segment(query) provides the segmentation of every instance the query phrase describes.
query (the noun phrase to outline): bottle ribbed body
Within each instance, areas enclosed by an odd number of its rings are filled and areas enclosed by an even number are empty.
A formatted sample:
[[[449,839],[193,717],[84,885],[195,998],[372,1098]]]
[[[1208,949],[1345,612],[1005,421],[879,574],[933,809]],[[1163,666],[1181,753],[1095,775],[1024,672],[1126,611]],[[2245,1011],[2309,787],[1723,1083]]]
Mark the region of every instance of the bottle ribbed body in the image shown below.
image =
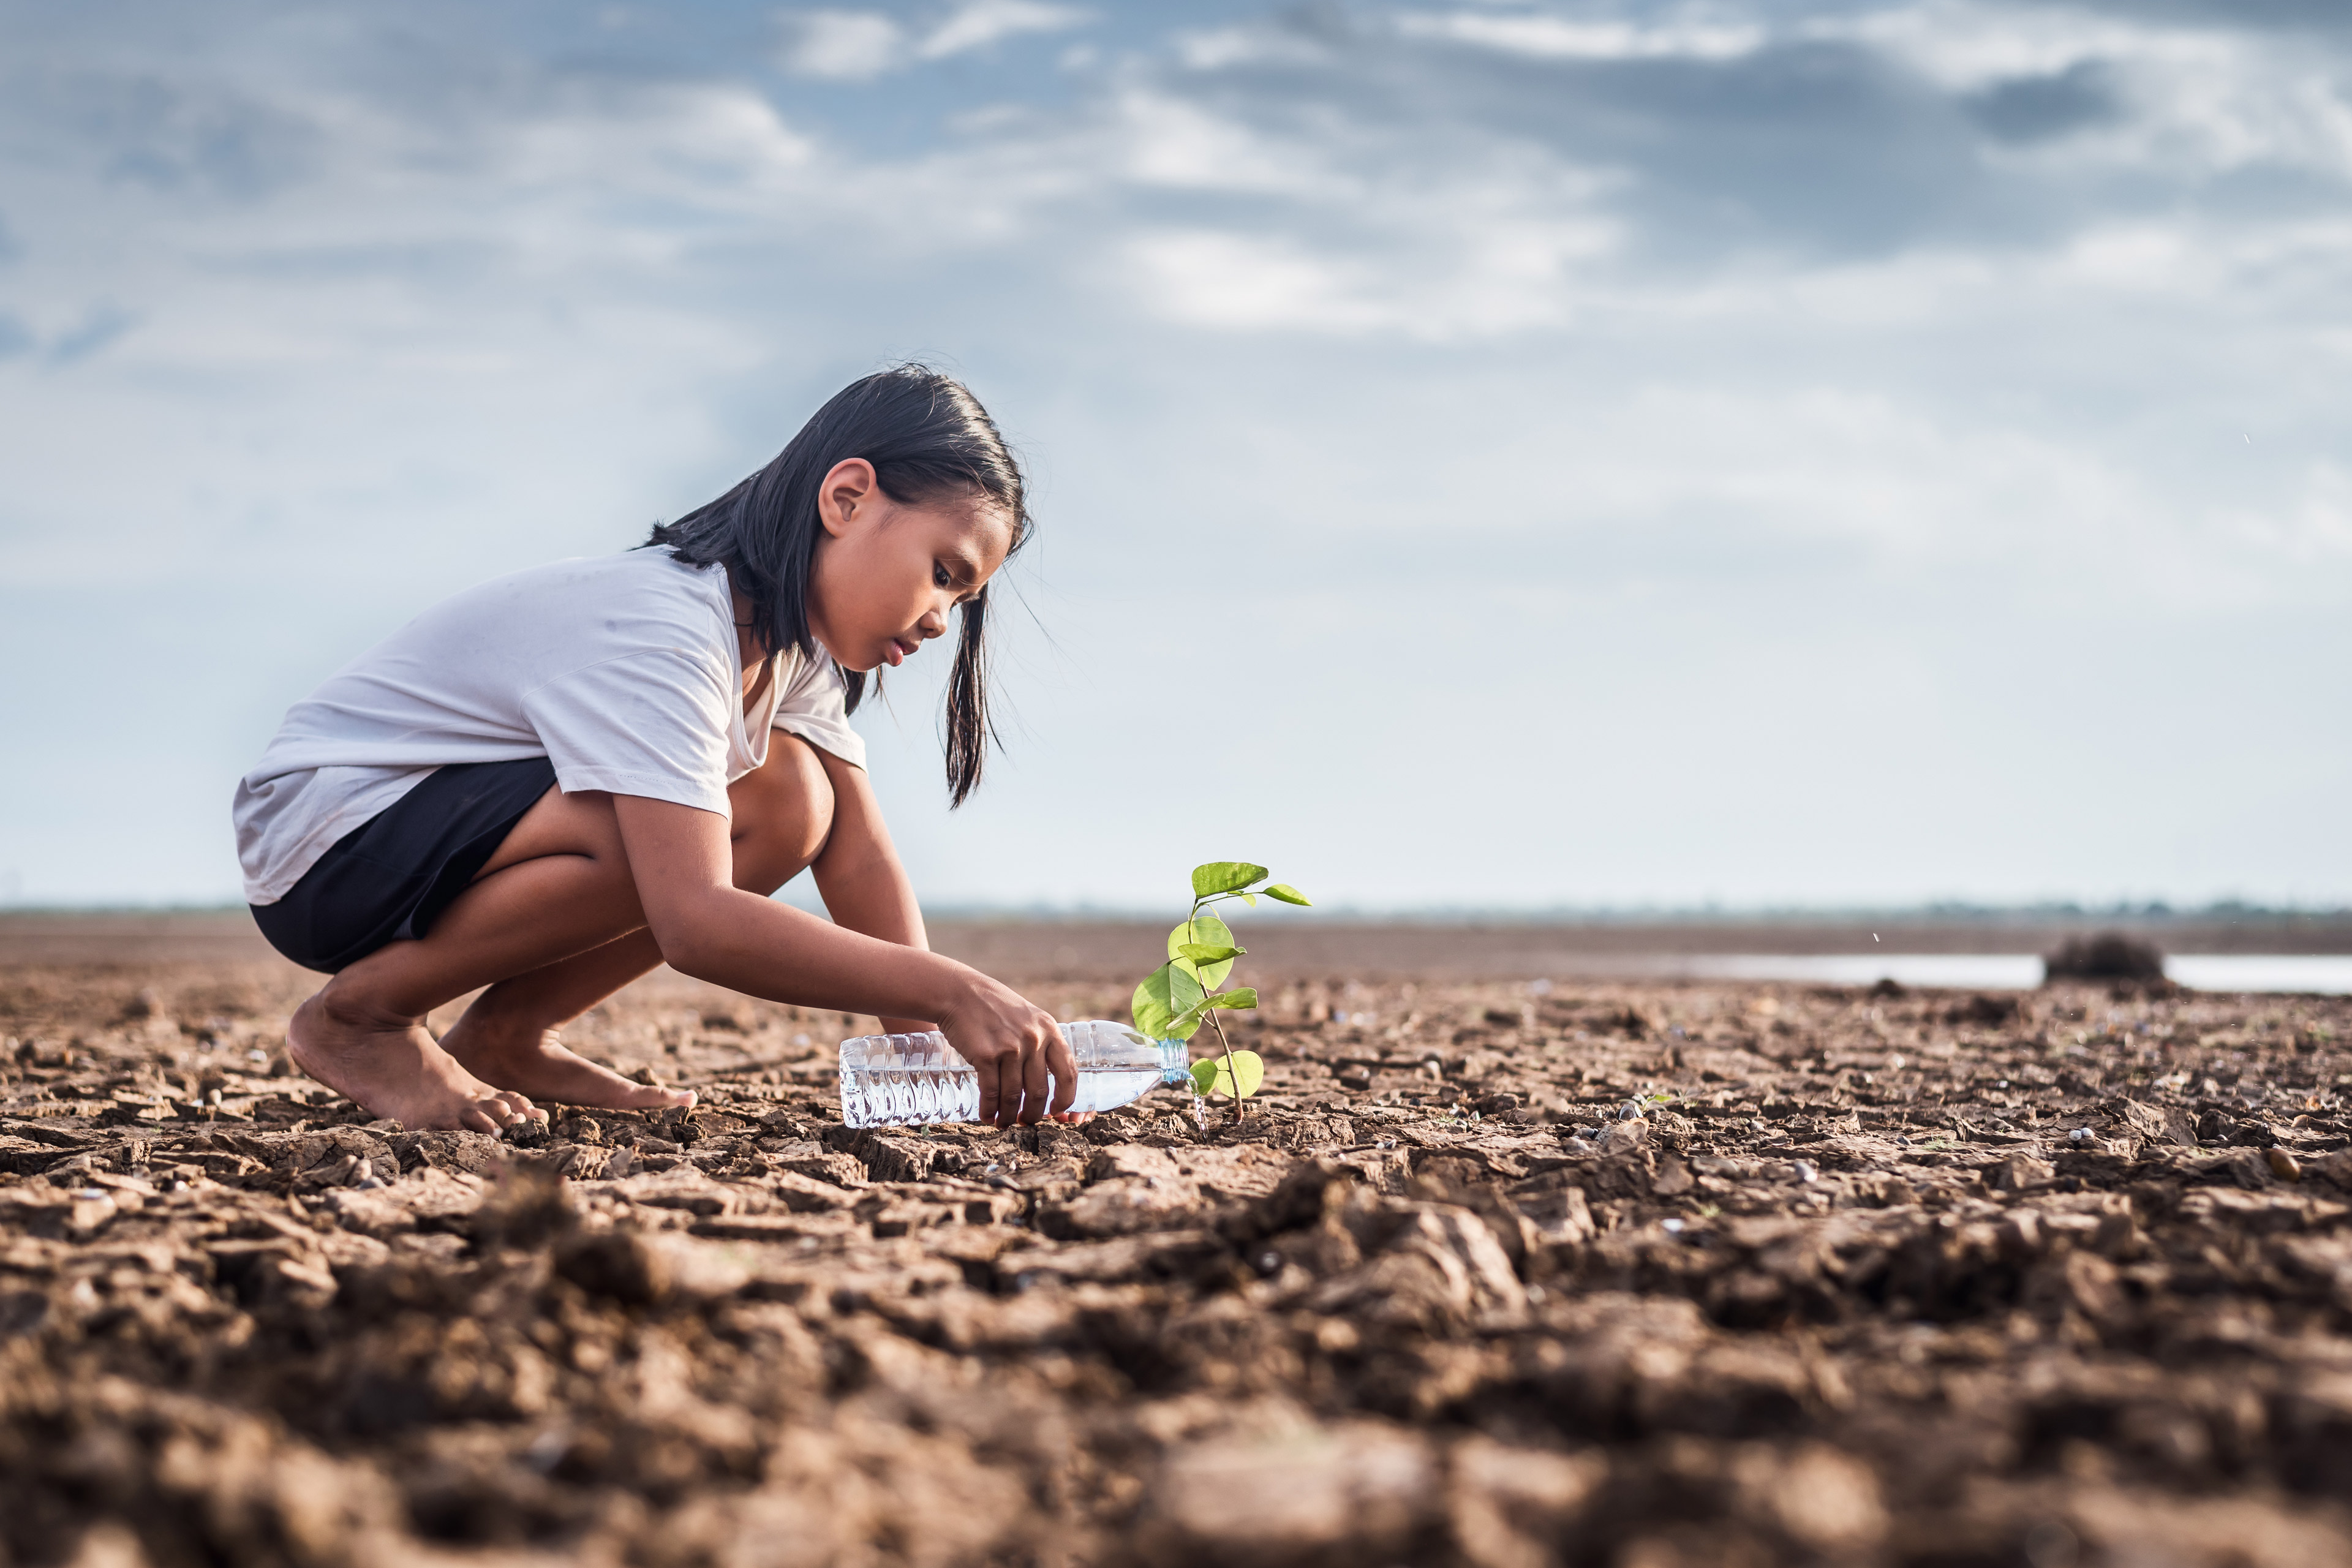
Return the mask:
[[[851,1127],[916,1125],[973,1120],[979,1110],[979,1075],[937,1031],[921,1034],[859,1037],[841,1042],[839,1063],[844,1122]],[[1077,1068],[1077,1094],[1071,1111],[1100,1111],[1129,1104],[1160,1083],[1190,1083],[1186,1048],[1181,1041],[1155,1041],[1127,1026],[1098,1020],[1059,1025]]]

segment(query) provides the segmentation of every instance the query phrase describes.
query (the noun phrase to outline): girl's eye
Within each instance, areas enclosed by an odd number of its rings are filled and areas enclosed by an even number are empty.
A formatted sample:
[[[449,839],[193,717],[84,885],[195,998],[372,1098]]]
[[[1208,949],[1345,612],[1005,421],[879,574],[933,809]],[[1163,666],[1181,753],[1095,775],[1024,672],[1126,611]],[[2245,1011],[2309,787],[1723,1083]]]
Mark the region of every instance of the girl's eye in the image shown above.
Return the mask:
[[[934,584],[940,588],[947,588],[952,585],[952,579],[950,574],[942,563],[934,563]]]

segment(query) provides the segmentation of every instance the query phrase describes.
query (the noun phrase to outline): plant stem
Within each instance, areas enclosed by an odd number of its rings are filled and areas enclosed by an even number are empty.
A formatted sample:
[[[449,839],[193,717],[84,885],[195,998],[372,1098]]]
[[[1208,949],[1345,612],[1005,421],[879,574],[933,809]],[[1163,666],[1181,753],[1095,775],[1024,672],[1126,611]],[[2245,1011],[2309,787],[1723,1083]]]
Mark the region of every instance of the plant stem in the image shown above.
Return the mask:
[[[1212,1010],[1207,1016],[1220,1041],[1224,1056],[1225,1070],[1233,1089],[1236,1122],[1242,1121],[1246,1113],[1243,1095],[1229,1040],[1224,1035],[1215,1011]]]

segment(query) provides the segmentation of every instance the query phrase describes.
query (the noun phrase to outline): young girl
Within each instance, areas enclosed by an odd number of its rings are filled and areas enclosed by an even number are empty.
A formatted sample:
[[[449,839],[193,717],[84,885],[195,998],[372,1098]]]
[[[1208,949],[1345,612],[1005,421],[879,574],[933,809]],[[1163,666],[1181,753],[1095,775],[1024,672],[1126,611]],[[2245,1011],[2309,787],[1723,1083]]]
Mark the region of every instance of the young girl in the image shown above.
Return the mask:
[[[494,581],[437,605],[299,702],[236,795],[235,816],[247,896],[263,933],[282,954],[333,976],[291,1019],[289,1053],[310,1077],[407,1127],[495,1129],[544,1113],[536,1101],[637,1109],[690,1106],[693,1093],[634,1083],[563,1048],[556,1029],[658,963],[758,997],[880,1016],[888,1031],[939,1029],[980,1072],[982,1117],[1002,1127],[1067,1110],[1076,1074],[1052,1016],[990,977],[929,951],[919,910],[864,773],[862,742],[847,724],[868,671],[900,663],[959,622],[948,705],[947,773],[959,805],[978,782],[989,738],[984,670],[987,583],[1028,531],[1021,474],[989,416],[961,384],[917,365],[863,378],[832,398],[769,466],[623,555],[564,562]],[[767,896],[810,867],[833,924]],[[422,1026],[432,1007],[488,986],[438,1042]]]

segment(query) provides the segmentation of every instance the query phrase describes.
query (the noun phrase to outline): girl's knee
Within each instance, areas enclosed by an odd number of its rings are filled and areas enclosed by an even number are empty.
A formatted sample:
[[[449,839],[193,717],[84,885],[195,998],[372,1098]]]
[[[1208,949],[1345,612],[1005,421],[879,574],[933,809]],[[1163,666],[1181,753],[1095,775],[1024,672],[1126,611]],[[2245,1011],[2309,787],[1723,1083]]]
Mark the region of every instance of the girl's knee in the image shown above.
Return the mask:
[[[766,763],[730,786],[730,804],[735,821],[734,844],[738,886],[750,888],[770,883],[762,890],[772,891],[814,859],[831,835],[835,796],[820,758],[809,743],[782,731],[772,733]]]

